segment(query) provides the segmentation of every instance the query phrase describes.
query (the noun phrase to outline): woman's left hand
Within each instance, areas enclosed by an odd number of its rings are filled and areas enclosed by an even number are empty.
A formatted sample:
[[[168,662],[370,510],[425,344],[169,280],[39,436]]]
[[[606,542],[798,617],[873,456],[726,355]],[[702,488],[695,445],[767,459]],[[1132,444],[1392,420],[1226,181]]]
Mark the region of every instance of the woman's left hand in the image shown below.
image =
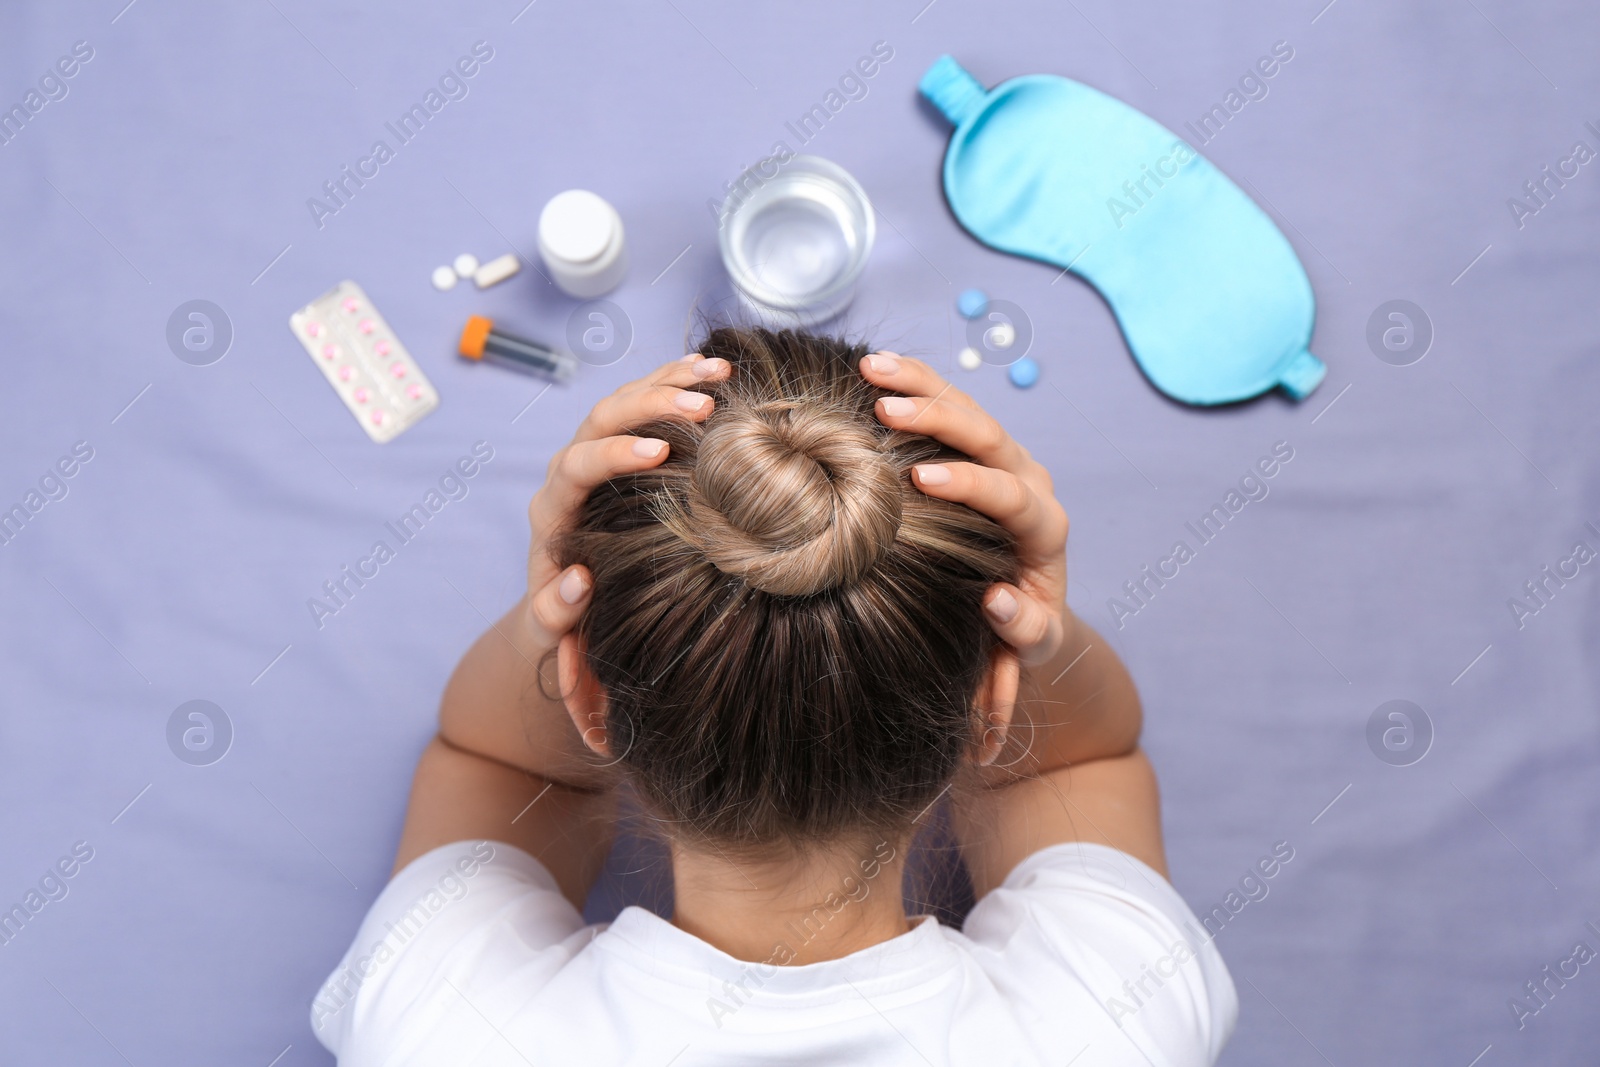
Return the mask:
[[[700,422],[714,410],[713,398],[688,387],[725,379],[732,369],[726,360],[691,354],[626,384],[597,403],[579,427],[572,441],[552,457],[545,482],[529,503],[531,535],[528,576],[528,622],[535,645],[542,649],[552,649],[582,616],[593,581],[587,568],[577,564],[562,571],[548,553],[552,539],[566,527],[591,490],[613,477],[652,468],[667,460],[668,446],[663,440],[631,436],[629,428],[669,416]]]

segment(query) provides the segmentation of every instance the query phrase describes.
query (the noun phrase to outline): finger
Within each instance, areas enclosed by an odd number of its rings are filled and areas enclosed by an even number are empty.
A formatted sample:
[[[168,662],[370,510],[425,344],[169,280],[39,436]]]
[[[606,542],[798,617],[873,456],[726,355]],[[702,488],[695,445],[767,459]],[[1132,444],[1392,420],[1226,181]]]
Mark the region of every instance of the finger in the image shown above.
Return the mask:
[[[732,366],[728,360],[718,357],[707,358],[698,353],[692,354],[664,365],[643,380],[639,384],[687,386],[702,382],[722,380],[732,372]]]
[[[661,439],[614,436],[594,441],[576,442],[559,452],[552,462],[550,475],[530,504],[530,519],[536,539],[541,539],[568,516],[594,487],[614,477],[652,468],[665,461],[669,451],[667,443]]]
[[[881,420],[900,429],[926,434],[976,456],[976,445],[969,439],[967,448],[956,444],[923,424],[922,411],[934,404],[944,405],[946,410],[967,411],[973,414],[967,425],[983,434],[1001,452],[990,457],[1029,484],[1042,496],[1054,499],[1053,487],[1048,471],[1031,458],[1031,454],[1007,434],[973,398],[954,387],[923,361],[887,352],[878,352],[863,358],[861,367],[864,377],[876,384],[914,398],[927,398],[922,405],[901,409],[908,413],[896,421],[882,418],[883,402],[877,404]],[[1000,435],[1004,435],[1008,444],[1000,445]]]
[[[1047,659],[1060,642],[1062,634],[1062,620],[1010,583],[1000,583],[991,587],[983,601],[986,618],[998,636],[1015,650],[1024,665],[1032,666]]]
[[[712,397],[708,394],[663,383],[642,386],[634,391],[619,391],[600,400],[580,425],[574,437],[575,442],[590,441],[628,432],[632,428],[657,419],[675,417],[698,421],[710,415],[715,405]]]
[[[970,396],[954,386],[923,361],[889,352],[876,352],[863,357],[859,365],[863,377],[874,385],[906,395],[928,397],[940,396],[962,406],[976,408],[980,406]]]
[[[588,606],[593,581],[591,573],[581,564],[566,569],[546,583],[530,600],[529,610],[535,629],[544,644],[551,644],[575,626]]]
[[[970,456],[987,466],[999,468],[1020,476],[1028,474],[1031,458],[991,415],[979,408],[948,401],[943,397],[892,396],[878,399],[875,410],[880,422],[894,429],[930,436]]]
[[[719,358],[706,358],[697,353],[691,354],[663,365],[640,378],[626,383],[617,389],[617,393],[633,392],[656,385],[690,386],[705,381],[717,381],[727,377],[732,368],[727,360]]]
[[[913,469],[913,484],[927,495],[963,504],[993,519],[1013,534],[1026,550],[1057,551],[1065,544],[1068,524],[1065,512],[1053,498],[1041,497],[1029,483],[1008,471],[966,462],[918,464]]]

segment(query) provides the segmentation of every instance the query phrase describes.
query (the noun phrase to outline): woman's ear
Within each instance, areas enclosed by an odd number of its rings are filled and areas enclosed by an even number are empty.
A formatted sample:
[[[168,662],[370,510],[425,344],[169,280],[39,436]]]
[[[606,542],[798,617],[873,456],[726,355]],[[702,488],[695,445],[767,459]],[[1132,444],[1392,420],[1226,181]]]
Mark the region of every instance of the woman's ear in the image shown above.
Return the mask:
[[[604,759],[612,757],[606,729],[606,694],[588,666],[585,644],[577,634],[570,632],[560,638],[558,649],[558,671],[560,690],[565,707],[572,722],[587,748]]]
[[[974,703],[979,716],[978,737],[969,757],[979,766],[988,766],[998,759],[1005,746],[1020,685],[1021,664],[1016,653],[1009,645],[998,644],[992,652]]]

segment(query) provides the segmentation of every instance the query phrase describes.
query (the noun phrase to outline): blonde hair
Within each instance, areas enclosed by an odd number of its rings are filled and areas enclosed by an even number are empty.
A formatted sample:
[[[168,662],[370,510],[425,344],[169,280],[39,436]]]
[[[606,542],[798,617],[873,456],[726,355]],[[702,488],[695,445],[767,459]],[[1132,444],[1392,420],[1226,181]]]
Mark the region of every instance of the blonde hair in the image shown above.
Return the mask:
[[[668,440],[671,456],[661,467],[612,480],[594,490],[553,552],[561,566],[582,562],[594,573],[593,599],[580,627],[591,668],[607,693],[609,741],[652,812],[668,823],[734,848],[827,841],[852,832],[897,833],[950,782],[975,732],[972,702],[997,639],[982,614],[981,597],[991,583],[1016,579],[1015,543],[1002,527],[976,511],[925,495],[909,483],[915,463],[966,458],[929,437],[887,429],[872,414],[876,399],[888,394],[864,381],[856,367],[867,346],[798,332],[724,327],[711,332],[698,351],[734,364],[728,380],[698,388],[716,397],[716,409],[705,421],[661,420],[631,431]]]

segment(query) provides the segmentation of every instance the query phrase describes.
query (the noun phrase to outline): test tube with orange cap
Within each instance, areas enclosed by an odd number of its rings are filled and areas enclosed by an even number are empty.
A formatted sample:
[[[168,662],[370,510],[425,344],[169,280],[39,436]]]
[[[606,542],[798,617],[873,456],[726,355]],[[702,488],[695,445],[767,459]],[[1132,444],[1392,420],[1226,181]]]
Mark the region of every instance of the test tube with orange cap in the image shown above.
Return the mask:
[[[495,328],[491,319],[480,316],[470,316],[460,338],[459,353],[468,359],[492,361],[560,383],[568,382],[576,372],[577,361],[570,355]]]

